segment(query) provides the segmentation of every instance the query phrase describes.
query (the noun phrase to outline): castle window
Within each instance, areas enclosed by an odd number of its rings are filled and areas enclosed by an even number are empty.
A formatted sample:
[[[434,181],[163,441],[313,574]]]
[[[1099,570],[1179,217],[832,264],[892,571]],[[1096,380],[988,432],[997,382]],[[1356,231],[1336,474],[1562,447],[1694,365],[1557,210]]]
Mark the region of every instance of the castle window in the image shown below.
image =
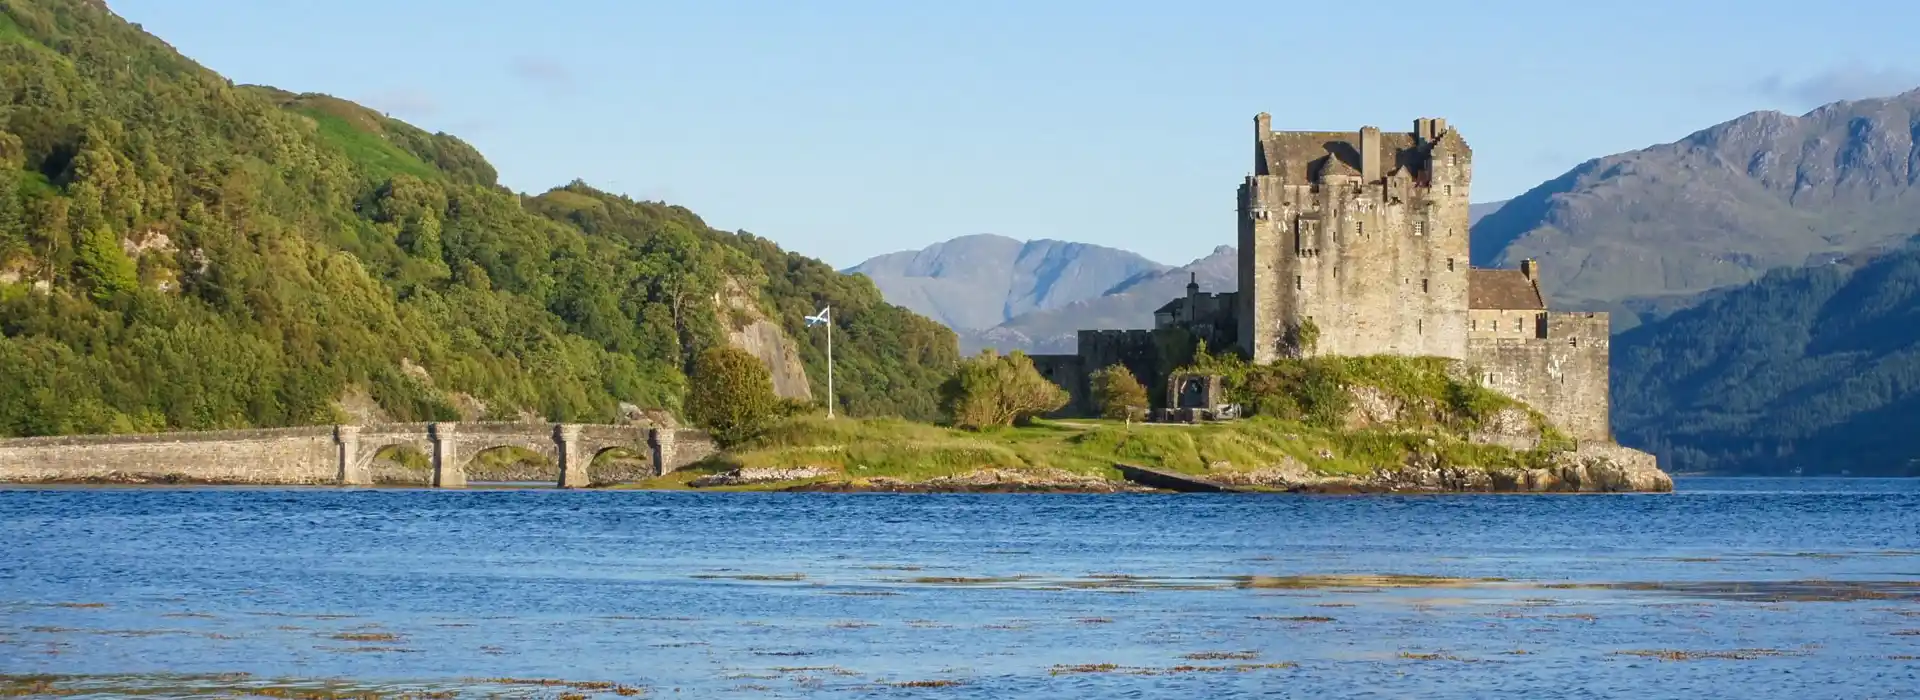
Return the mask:
[[[1417,219],[1412,222],[1412,230],[1414,236],[1424,236],[1426,226],[1424,220]]]
[[[1569,340],[1569,346],[1577,349],[1579,345],[1579,341],[1577,337],[1570,337]]]
[[[1447,196],[1452,196],[1453,190],[1451,184],[1444,185],[1444,191]]]
[[[1470,320],[1470,330],[1477,331],[1478,329],[1478,319]]]
[[[1459,164],[1459,154],[1449,154],[1449,162],[1450,166],[1458,168]]]
[[[1300,290],[1303,289],[1303,276],[1296,275],[1296,290]]]
[[[1354,225],[1354,229],[1356,234],[1361,236],[1365,236],[1364,222],[1356,221]]]
[[[1524,330],[1523,319],[1515,318],[1515,331],[1519,332]]]
[[[1447,258],[1447,270],[1451,272],[1455,270],[1455,264],[1453,258]]]
[[[1423,334],[1424,330],[1423,329],[1424,327],[1423,320],[1416,319],[1416,334]]]
[[[1430,293],[1429,280],[1423,277],[1422,284],[1422,289],[1423,293]]]

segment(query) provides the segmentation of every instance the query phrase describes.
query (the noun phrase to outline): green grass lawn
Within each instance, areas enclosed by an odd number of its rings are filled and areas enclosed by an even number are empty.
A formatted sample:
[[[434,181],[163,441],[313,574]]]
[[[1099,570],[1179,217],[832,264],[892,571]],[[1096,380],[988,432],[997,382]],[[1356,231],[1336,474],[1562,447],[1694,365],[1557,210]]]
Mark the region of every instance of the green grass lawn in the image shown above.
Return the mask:
[[[809,480],[717,488],[713,490],[764,490],[820,482],[857,482],[882,477],[913,483],[991,468],[1016,471],[1053,469],[1120,482],[1116,462],[1197,474],[1216,473],[1221,469],[1254,470],[1293,460],[1323,474],[1364,474],[1376,467],[1402,465],[1413,452],[1436,453],[1448,463],[1492,468],[1532,466],[1545,455],[1471,443],[1443,432],[1332,431],[1284,421],[1260,419],[1201,425],[1148,424],[1086,419],[1036,422],[1031,426],[974,432],[896,419],[826,419],[812,416],[783,423],[754,441],[673,474],[630,485],[635,488],[688,488],[688,482],[701,476],[741,468],[823,467],[839,473]]]

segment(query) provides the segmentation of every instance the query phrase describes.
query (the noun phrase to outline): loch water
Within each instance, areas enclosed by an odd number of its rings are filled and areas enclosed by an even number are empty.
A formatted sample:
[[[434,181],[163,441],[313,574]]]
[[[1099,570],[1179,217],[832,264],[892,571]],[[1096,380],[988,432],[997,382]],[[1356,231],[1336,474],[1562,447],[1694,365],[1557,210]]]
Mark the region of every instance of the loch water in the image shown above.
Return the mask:
[[[1379,496],[726,494],[604,491],[197,488],[10,488],[0,497],[0,695],[341,697],[369,693],[438,697],[957,698],[1283,697],[1340,698],[1920,698],[1920,480],[1691,478],[1671,494]]]

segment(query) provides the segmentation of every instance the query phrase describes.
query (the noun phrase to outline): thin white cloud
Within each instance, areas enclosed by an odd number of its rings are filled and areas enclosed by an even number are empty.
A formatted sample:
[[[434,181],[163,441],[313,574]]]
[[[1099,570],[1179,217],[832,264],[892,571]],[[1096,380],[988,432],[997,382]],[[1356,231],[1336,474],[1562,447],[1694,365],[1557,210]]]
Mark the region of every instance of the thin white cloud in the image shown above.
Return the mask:
[[[1768,98],[1784,100],[1800,107],[1813,107],[1838,101],[1891,96],[1920,88],[1920,70],[1901,67],[1875,67],[1854,63],[1834,67],[1809,75],[1794,77],[1779,73],[1764,77],[1752,86],[1754,91]]]
[[[521,56],[513,59],[510,65],[512,72],[521,79],[531,84],[556,93],[572,91],[575,83],[575,79],[571,70],[559,62],[549,58],[530,56]]]

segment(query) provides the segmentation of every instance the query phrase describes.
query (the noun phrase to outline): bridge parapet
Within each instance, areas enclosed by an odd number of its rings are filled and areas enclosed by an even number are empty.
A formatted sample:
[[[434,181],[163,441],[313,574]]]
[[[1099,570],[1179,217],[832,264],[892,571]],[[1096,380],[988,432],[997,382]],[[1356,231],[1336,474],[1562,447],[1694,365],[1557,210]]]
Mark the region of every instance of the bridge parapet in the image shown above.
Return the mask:
[[[374,457],[385,448],[405,445],[429,456],[434,468],[431,484],[439,488],[465,487],[469,463],[480,453],[500,447],[516,447],[546,456],[560,466],[559,487],[578,488],[591,485],[590,466],[596,457],[615,448],[649,455],[654,475],[669,473],[713,453],[715,448],[703,431],[615,425],[493,422],[449,423],[392,423],[127,435],[70,436],[0,439],[0,482],[169,481],[200,483],[372,485]]]

